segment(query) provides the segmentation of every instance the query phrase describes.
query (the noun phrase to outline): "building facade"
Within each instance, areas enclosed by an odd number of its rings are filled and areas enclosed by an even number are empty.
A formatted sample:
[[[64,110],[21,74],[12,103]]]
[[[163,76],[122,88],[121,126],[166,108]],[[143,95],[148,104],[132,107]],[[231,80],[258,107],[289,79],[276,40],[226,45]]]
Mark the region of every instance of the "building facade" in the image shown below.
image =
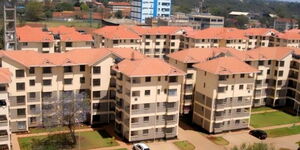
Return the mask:
[[[153,18],[158,17],[169,18],[171,14],[171,0],[133,0],[131,3],[131,19],[141,23],[145,23],[147,17],[148,18]]]

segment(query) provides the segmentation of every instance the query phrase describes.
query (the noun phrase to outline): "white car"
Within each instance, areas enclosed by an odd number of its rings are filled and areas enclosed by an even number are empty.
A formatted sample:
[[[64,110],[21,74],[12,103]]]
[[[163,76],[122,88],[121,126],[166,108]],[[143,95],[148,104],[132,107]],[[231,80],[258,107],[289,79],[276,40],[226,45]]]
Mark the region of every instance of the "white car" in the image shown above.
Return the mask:
[[[133,150],[150,150],[150,149],[146,144],[142,143],[137,143],[133,145]]]

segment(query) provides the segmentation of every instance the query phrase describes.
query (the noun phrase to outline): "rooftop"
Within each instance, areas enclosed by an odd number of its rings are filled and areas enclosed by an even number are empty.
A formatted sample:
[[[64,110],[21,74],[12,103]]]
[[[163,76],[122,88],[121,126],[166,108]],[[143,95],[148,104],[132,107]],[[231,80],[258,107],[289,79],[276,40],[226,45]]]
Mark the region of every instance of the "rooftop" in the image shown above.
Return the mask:
[[[101,35],[106,38],[111,39],[140,39],[140,36],[134,32],[130,30],[125,26],[107,26],[100,28],[94,31],[95,34]]]
[[[245,30],[245,34],[249,36],[269,36],[280,33],[274,29],[268,28],[250,28]]]
[[[189,48],[191,49],[187,49],[175,52],[168,55],[168,57],[184,63],[197,63],[206,61],[210,59],[211,58],[216,57],[222,54],[223,54],[231,48]]]
[[[54,42],[54,38],[49,32],[45,31],[40,27],[31,27],[26,25],[26,26],[21,27],[17,27],[16,32],[17,36],[19,40],[19,42]]]
[[[234,39],[248,39],[245,35],[244,30],[242,30],[235,28],[206,28],[208,29],[200,30],[196,30],[193,32],[188,33],[187,37],[193,38],[196,39],[229,39],[227,40]]]
[[[241,74],[252,73],[256,73],[259,71],[255,68],[254,68],[240,60],[234,57],[221,57],[216,59],[215,59],[205,62],[193,65],[196,68],[201,70],[206,71],[213,74],[222,75]]]
[[[124,59],[130,59],[133,54],[135,58],[139,59],[144,58],[144,55],[132,49],[128,48],[100,48],[98,49],[94,49],[72,50],[65,53],[39,53],[35,51],[28,50],[18,51],[0,51],[0,58],[7,58],[13,60],[26,67],[38,67],[55,66],[59,66],[82,65],[91,65],[111,54]],[[36,58],[34,59],[23,59],[25,58]]]
[[[58,26],[60,27],[53,27],[48,29],[51,33],[55,34],[59,34],[60,36],[61,41],[93,41],[93,39],[91,35],[89,34],[81,33],[77,31],[76,30],[74,27]]]
[[[180,76],[185,74],[184,72],[174,67],[160,59],[156,58],[150,58],[148,57],[144,59],[138,59],[130,60],[128,59],[124,60],[113,67],[114,70],[122,73],[128,76],[129,77],[133,77],[152,76]],[[155,66],[159,66],[160,67],[155,67]]]

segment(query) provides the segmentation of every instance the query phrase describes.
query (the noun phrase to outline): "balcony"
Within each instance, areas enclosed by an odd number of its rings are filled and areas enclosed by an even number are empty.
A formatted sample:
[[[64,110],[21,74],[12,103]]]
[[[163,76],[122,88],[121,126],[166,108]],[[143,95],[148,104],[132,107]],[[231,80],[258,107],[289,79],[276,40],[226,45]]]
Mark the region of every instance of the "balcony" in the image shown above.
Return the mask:
[[[6,115],[1,115],[0,118],[0,127],[7,126],[8,126],[8,121]]]
[[[7,141],[8,139],[8,135],[7,130],[0,130],[0,141]]]

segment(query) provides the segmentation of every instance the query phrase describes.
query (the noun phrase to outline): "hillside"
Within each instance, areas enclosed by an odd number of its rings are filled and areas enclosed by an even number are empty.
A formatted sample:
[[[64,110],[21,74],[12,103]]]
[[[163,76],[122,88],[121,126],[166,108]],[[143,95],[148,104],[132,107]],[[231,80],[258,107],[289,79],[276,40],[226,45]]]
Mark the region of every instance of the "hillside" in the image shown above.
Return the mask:
[[[208,11],[213,14],[216,15],[224,16],[226,17],[230,11],[246,11],[260,13],[273,13],[278,15],[282,17],[291,17],[300,19],[300,3],[292,2],[286,2],[267,0],[206,0],[204,4]],[[185,12],[189,12],[195,7],[198,2],[198,0],[174,0],[173,9],[175,11]]]

